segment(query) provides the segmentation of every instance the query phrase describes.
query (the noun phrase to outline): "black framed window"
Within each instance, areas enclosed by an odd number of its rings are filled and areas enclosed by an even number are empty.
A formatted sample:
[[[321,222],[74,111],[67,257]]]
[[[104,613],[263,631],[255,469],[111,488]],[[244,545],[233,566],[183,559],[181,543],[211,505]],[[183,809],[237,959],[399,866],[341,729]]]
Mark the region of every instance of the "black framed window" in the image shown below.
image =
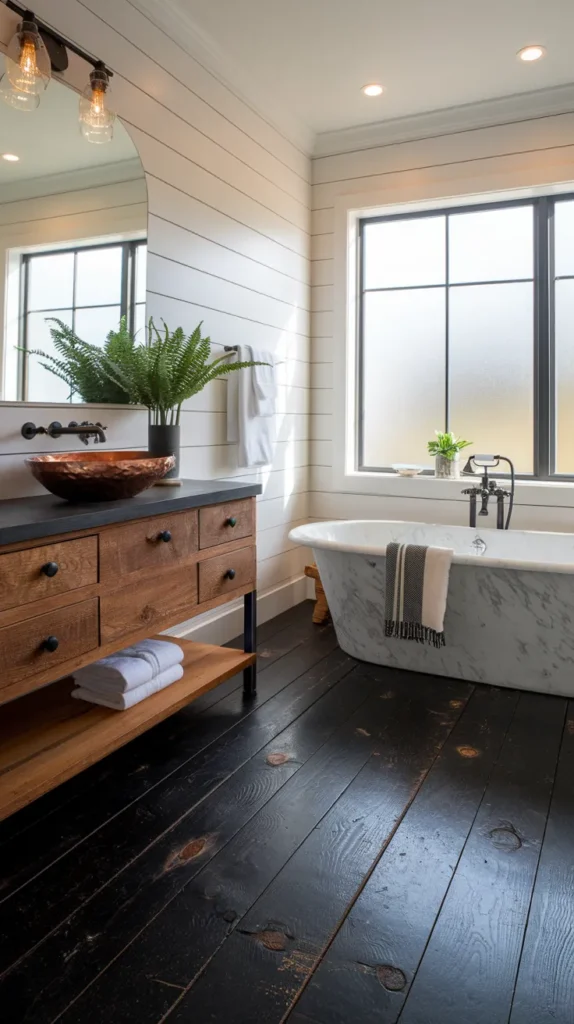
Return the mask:
[[[50,333],[49,317],[54,317],[69,325],[84,341],[101,345],[110,331],[118,328],[121,316],[126,316],[130,331],[137,332],[145,326],[146,273],[147,244],[145,240],[139,239],[126,242],[73,247],[45,252],[22,254],[21,263],[20,343],[26,351],[37,349],[56,355]],[[26,401],[68,402],[69,394],[66,384],[43,368],[37,358],[27,358],[23,353],[19,366],[18,394],[20,399]]]
[[[395,463],[412,463],[432,467],[425,446],[437,430],[449,430],[473,442],[473,451],[500,453],[512,458],[520,476],[537,478],[574,477],[574,196],[562,196],[468,206],[361,220],[359,227],[358,421],[357,466],[364,471],[386,471]]]

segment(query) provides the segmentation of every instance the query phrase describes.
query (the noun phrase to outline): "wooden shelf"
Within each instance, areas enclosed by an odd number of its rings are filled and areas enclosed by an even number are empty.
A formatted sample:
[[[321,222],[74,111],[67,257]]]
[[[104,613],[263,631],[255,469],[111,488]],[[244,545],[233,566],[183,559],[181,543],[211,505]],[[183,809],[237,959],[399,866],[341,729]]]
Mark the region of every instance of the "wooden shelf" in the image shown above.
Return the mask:
[[[241,671],[255,661],[255,654],[182,640],[176,640],[185,651],[184,664],[185,672],[182,679],[125,711],[115,711],[71,698],[72,678],[66,678],[0,708],[0,816],[1,820],[104,757],[191,702],[205,692]]]

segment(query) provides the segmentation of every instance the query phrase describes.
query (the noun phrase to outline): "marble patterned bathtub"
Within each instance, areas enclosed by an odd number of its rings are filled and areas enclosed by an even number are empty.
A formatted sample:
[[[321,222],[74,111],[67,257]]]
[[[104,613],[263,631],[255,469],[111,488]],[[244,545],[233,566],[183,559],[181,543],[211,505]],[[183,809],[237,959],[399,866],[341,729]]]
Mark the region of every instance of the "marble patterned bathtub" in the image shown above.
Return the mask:
[[[339,644],[344,651],[361,660],[377,664],[472,681],[574,697],[574,535],[481,529],[386,521],[335,521],[299,527],[291,532],[290,539],[312,548],[327,596]],[[393,541],[450,547],[454,552],[445,622],[446,647],[440,649],[385,636],[384,621],[386,544]]]

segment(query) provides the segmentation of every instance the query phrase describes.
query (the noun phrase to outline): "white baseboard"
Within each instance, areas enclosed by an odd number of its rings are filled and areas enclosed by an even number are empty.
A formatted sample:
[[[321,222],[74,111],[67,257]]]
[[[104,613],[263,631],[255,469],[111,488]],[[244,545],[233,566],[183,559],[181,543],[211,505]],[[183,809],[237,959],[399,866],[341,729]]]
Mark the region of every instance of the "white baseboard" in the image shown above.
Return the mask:
[[[207,643],[223,645],[243,631],[243,599],[235,601],[183,623],[165,632],[170,635]],[[258,594],[257,607],[258,624],[262,624],[310,597],[308,585],[310,581],[304,576],[300,576]]]

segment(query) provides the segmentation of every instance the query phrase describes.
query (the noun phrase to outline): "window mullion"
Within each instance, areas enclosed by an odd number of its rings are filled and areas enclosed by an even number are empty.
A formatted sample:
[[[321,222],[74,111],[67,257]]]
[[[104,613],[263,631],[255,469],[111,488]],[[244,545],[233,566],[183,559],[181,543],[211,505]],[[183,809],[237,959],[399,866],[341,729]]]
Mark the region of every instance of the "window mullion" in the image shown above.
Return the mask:
[[[534,375],[535,383],[534,406],[534,476],[540,479],[547,479],[553,471],[553,450],[551,422],[553,416],[551,396],[550,353],[550,227],[552,218],[550,201],[544,197],[537,202],[535,209],[534,280],[534,308],[535,312],[534,333]]]

